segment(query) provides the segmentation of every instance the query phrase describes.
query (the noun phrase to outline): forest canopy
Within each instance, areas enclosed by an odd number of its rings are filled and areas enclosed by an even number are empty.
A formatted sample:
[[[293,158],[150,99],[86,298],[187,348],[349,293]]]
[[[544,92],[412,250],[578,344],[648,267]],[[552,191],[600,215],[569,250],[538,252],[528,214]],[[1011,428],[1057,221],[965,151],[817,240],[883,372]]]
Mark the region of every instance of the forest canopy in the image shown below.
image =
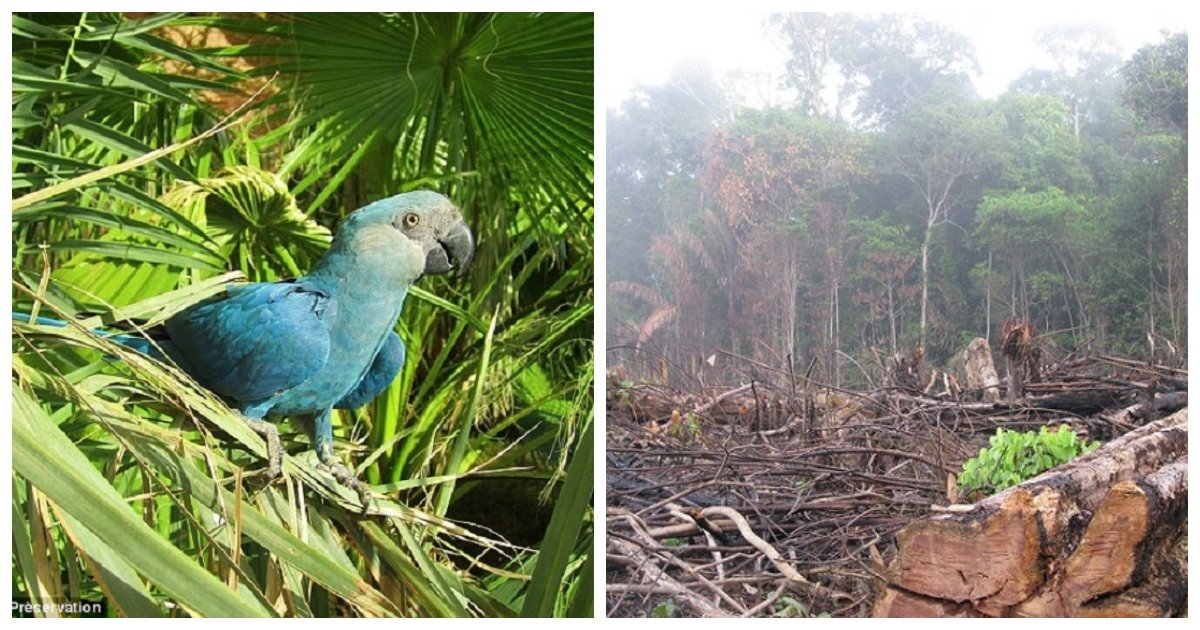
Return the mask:
[[[702,65],[682,65],[663,86],[642,86],[607,118],[608,345],[610,366],[652,354],[694,374],[716,355],[778,366],[813,366],[826,383],[860,382],[878,370],[882,357],[923,347],[927,360],[944,365],[974,337],[998,338],[1003,321],[1014,317],[1033,323],[1051,348],[1119,352],[1170,363],[1185,362],[1187,338],[1187,34],[1167,34],[1124,59],[1103,32],[1073,27],[1048,30],[1040,40],[1054,67],[1029,69],[996,98],[979,97],[969,78],[976,65],[970,40],[948,28],[914,15],[786,14],[768,20],[791,51],[782,85],[797,95],[792,102],[760,109],[737,107],[733,96]]]

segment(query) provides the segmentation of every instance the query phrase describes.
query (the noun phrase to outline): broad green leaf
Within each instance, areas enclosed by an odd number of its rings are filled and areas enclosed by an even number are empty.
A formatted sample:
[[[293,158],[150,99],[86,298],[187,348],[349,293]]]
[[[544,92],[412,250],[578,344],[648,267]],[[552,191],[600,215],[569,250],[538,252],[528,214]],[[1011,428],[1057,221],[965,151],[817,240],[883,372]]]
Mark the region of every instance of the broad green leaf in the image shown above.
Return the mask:
[[[122,616],[139,618],[160,617],[164,616],[159,605],[142,583],[135,571],[120,554],[96,536],[77,519],[68,512],[60,508],[59,512],[67,534],[81,551],[86,554],[88,565],[104,593],[115,605]]]
[[[15,470],[46,494],[59,507],[78,519],[81,524],[90,529],[136,570],[182,604],[202,615],[218,617],[237,617],[266,616],[268,611],[229,592],[225,585],[147,527],[35,403],[20,387],[13,385],[13,465]]]

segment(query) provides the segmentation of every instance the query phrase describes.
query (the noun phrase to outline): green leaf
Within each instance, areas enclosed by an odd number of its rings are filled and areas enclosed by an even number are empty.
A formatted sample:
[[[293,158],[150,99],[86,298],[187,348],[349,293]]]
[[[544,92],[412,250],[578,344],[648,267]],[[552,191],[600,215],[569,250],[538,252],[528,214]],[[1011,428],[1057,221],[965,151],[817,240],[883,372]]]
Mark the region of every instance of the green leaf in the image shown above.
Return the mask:
[[[131,158],[153,152],[152,148],[126,134],[98,123],[82,120],[78,120],[64,126],[99,145]],[[164,170],[173,176],[190,182],[196,178],[178,165],[166,159],[153,161],[153,165]]]
[[[76,50],[73,57],[85,67],[92,67],[91,71],[113,85],[119,87],[127,87],[151,93],[174,101],[180,104],[187,105],[195,104],[192,98],[184,92],[170,86],[167,82],[151,73],[144,72],[122,61],[82,50]]]
[[[61,93],[70,93],[109,97],[114,95],[115,91],[110,88],[69,81],[63,81],[22,74],[14,73],[12,83],[13,91],[17,93],[36,92]]]
[[[104,593],[116,606],[117,610],[122,616],[140,618],[164,617],[161,608],[143,584],[136,572],[119,553],[81,524],[79,520],[68,512],[59,508],[57,512],[61,518],[66,533],[80,550],[85,553],[88,564]]]
[[[13,35],[38,40],[55,40],[66,41],[71,39],[69,36],[60,32],[56,29],[38,23],[16,14],[11,14]]]
[[[147,527],[59,429],[21,388],[13,383],[13,468],[49,497],[59,507],[74,517],[123,558],[132,567],[177,601],[200,614],[215,617],[256,617],[269,615],[271,611],[235,595],[221,582]]]
[[[152,246],[130,243],[78,240],[53,241],[49,246],[52,251],[63,251],[86,252],[105,258],[123,261],[136,261],[156,263],[216,272],[225,271],[222,267],[208,260]]]
[[[80,34],[78,38],[81,41],[102,41],[117,38],[123,41],[127,38],[170,25],[178,20],[184,14],[178,13],[164,13],[136,20],[130,20],[119,14],[115,15],[115,22],[95,27]]]
[[[123,38],[124,42],[131,47],[160,55],[166,58],[190,64],[196,68],[210,71],[234,78],[244,78],[242,73],[218,62],[208,56],[178,46],[162,39],[143,33]],[[224,86],[228,91],[238,91],[234,87]]]
[[[223,261],[215,256],[211,251],[201,244],[156,225],[114,213],[65,204],[55,204],[44,208],[33,207],[27,212],[18,214],[13,220],[20,221],[38,220],[48,217],[54,217],[108,227],[133,235],[140,236],[152,241],[172,246],[177,249],[207,259],[214,267],[220,265]]]
[[[284,71],[304,98],[300,112],[279,134],[312,129],[316,132],[282,171],[290,174],[293,164],[306,172],[361,159],[359,170],[380,163],[357,154],[376,155],[383,161],[402,164],[403,180],[417,180],[436,168],[445,174],[475,171],[487,182],[478,189],[513,192],[532,202],[543,193],[550,195],[550,204],[569,209],[576,199],[591,199],[593,117],[593,19],[591,14],[478,13],[474,14],[395,14],[384,17],[366,14],[298,14],[289,26],[291,39],[286,43],[244,47],[237,54],[280,59],[278,67],[264,66],[260,72]],[[213,22],[227,29],[260,32],[271,27],[256,21],[229,19]],[[489,204],[507,201],[506,195],[493,196]]]
[[[553,613],[559,590],[563,583],[565,570],[571,553],[574,548],[593,494],[593,424],[589,419],[579,442],[580,446],[572,456],[566,479],[556,504],[546,535],[538,551],[538,560],[522,609],[522,617],[548,617]]]
[[[446,581],[440,581],[441,589],[435,587],[419,567],[406,557],[404,553],[391,537],[384,532],[374,523],[366,523],[364,529],[368,538],[374,543],[383,561],[389,564],[398,574],[412,585],[417,597],[421,599],[426,610],[430,611],[430,616],[449,617],[458,617],[465,616],[465,609],[457,605],[457,598],[445,598]],[[431,566],[426,564],[423,569],[437,571]]]

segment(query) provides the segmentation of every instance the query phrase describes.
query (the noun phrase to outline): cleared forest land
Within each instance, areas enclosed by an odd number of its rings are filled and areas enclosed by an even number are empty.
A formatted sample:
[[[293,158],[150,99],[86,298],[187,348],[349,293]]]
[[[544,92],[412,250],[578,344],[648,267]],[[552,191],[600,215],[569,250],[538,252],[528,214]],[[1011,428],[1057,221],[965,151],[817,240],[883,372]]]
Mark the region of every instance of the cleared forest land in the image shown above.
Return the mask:
[[[927,369],[918,354],[893,357],[885,384],[865,392],[839,389],[813,382],[800,372],[759,370],[760,378],[726,386],[673,387],[665,363],[653,383],[631,379],[619,365],[610,371],[607,386],[607,614],[611,616],[1186,616],[1187,371],[1114,356],[1052,357],[1014,368],[1021,396],[1010,395],[1011,380],[989,389],[956,387],[972,379]],[[999,428],[1021,431],[1062,426],[1102,445],[1078,458],[990,496],[968,495],[958,487],[957,474]]]

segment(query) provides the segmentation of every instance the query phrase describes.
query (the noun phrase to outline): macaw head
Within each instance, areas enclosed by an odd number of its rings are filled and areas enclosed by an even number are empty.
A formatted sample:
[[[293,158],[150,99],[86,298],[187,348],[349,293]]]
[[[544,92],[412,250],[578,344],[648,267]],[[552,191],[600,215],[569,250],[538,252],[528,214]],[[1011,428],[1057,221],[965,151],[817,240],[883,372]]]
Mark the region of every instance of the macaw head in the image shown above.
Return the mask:
[[[454,271],[461,275],[469,265],[475,250],[474,238],[461,213],[445,196],[431,191],[414,191],[379,200],[352,213],[340,226],[334,240],[334,248],[357,259],[370,258],[373,265],[379,265],[378,273],[386,274],[391,270],[399,271],[409,282],[424,274],[440,274]]]

